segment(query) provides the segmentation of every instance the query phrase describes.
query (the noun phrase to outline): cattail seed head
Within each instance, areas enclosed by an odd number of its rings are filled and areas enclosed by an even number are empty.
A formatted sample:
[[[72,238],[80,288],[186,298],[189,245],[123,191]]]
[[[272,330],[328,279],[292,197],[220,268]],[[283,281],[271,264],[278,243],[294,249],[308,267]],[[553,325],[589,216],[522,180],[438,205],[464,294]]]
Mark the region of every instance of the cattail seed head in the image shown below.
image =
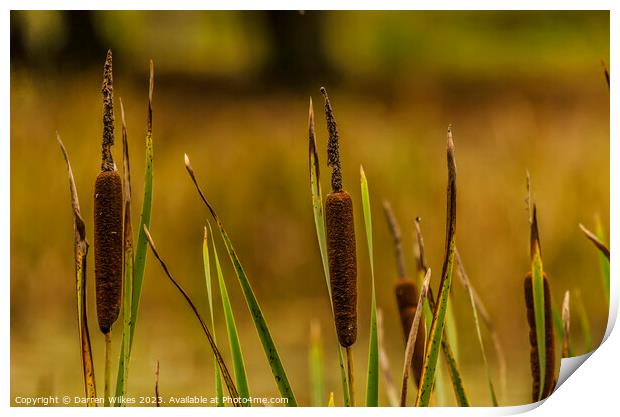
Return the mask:
[[[122,184],[118,171],[103,171],[97,177],[95,184],[94,207],[94,244],[97,315],[100,329],[105,335],[109,332],[113,324],[117,319],[120,311],[122,288],[123,250],[123,221],[122,217],[123,207]]]
[[[345,191],[341,191],[328,194],[325,204],[326,232],[332,299],[339,343],[344,347],[348,347],[355,343],[357,335],[357,276],[356,249],[352,197]]]
[[[554,335],[552,321],[551,300],[549,286],[546,274],[543,274],[544,299],[545,339],[545,376],[541,398],[539,398],[540,386],[540,370],[538,354],[538,344],[536,334],[536,325],[534,305],[532,275],[529,273],[525,276],[524,285],[526,308],[529,327],[530,355],[530,362],[533,381],[532,390],[532,400],[536,402],[549,396],[552,392],[555,386],[555,354]]]
[[[404,335],[405,342],[407,342],[409,335],[417,309],[418,297],[418,291],[414,281],[405,278],[398,281],[395,287],[396,299]],[[418,329],[418,333],[416,337],[412,362],[413,374],[417,384],[419,384],[423,366],[426,337],[426,329],[424,321],[421,321]]]
[[[102,160],[101,171],[110,171],[115,169],[115,167],[110,147],[114,145],[114,121],[113,96],[112,54],[111,50],[108,50],[104,67],[102,88],[103,102],[103,129],[102,152]]]

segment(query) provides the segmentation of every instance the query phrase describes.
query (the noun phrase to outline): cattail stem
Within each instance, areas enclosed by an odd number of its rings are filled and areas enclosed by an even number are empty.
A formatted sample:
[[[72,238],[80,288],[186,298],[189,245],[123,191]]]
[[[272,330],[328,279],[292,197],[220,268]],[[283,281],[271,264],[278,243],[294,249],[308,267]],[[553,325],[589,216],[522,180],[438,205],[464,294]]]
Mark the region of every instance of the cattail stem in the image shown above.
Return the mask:
[[[355,406],[355,383],[354,374],[353,357],[352,346],[348,346],[346,349],[347,362],[348,382],[349,388],[350,406],[353,407]]]
[[[111,358],[112,340],[111,331],[105,334],[105,354],[104,393],[104,406],[109,408],[110,404],[110,399],[111,377]]]

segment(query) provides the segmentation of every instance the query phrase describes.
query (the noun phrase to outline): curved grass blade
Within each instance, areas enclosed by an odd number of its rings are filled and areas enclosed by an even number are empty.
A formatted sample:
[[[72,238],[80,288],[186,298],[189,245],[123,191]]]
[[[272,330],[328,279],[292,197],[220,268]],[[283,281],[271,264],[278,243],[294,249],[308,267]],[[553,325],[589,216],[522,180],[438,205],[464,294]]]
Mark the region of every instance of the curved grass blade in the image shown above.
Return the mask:
[[[325,380],[323,350],[321,340],[321,334],[320,325],[317,320],[312,320],[310,328],[310,340],[309,361],[310,383],[312,394],[312,405],[316,407],[322,407],[325,403]]]
[[[152,101],[154,86],[154,71],[153,62],[151,59],[149,69],[149,89],[147,115],[146,154],[146,165],[144,181],[144,191],[142,209],[140,219],[140,224],[150,228],[153,190],[153,150],[152,127]],[[143,228],[139,228],[137,243],[135,249],[135,257],[133,263],[133,280],[132,285],[131,308],[129,348],[128,359],[130,357],[138,314],[139,305],[143,279],[146,265],[147,241]],[[123,376],[123,369],[125,369],[125,356],[121,355],[117,376],[116,390],[115,394],[118,398],[124,396],[126,391],[126,386]],[[125,346],[121,345],[121,353],[126,350]],[[125,401],[119,401],[115,405],[122,405]]]
[[[538,231],[536,213],[536,207],[534,204],[531,231],[531,268],[532,284],[534,315],[535,319],[539,372],[539,386],[538,400],[542,399],[546,375],[546,351],[545,310],[544,281],[543,268]]]
[[[435,375],[439,351],[444,331],[446,312],[452,280],[452,274],[454,259],[456,223],[456,167],[454,155],[454,145],[450,126],[448,132],[447,153],[448,171],[446,237],[445,257],[442,268],[442,276],[438,293],[438,299],[433,312],[433,318],[425,351],[425,357],[418,394],[416,400],[416,406],[429,406]]]
[[[123,164],[124,182],[123,186],[124,200],[124,228],[123,232],[124,240],[124,260],[123,283],[123,329],[121,351],[119,362],[120,375],[121,380],[120,385],[122,389],[121,396],[125,396],[125,390],[127,385],[129,358],[130,354],[131,318],[134,266],[134,257],[133,234],[131,220],[131,182],[127,132],[123,102],[119,99],[121,112],[122,126],[123,154]],[[125,401],[119,401],[123,406]]]
[[[325,220],[323,209],[323,200],[320,179],[320,175],[318,155],[316,148],[314,114],[313,109],[312,98],[310,98],[309,111],[309,161],[310,181],[313,210],[313,214],[319,246],[326,284],[333,316],[334,314],[331,292],[326,239]],[[344,365],[344,356],[340,345],[338,342],[337,347],[340,374],[343,393],[344,407],[350,406],[350,396],[348,387],[347,372]],[[334,324],[334,334],[336,335],[336,328]]]
[[[383,313],[379,307],[377,310],[377,325],[378,337],[379,359],[379,364],[383,380],[383,384],[390,406],[394,407],[398,406],[399,403],[393,377],[391,372],[389,359],[387,353],[384,348]]]
[[[227,288],[223,275],[219,258],[215,244],[214,236],[211,227],[210,223],[207,223],[211,240],[219,286],[225,321],[227,331],[233,366],[233,371],[239,392],[242,398],[250,398],[250,394],[249,385],[246,373],[245,365],[235,320],[230,300],[228,295]],[[249,401],[247,406],[252,406]]]
[[[74,236],[75,277],[76,281],[77,311],[80,347],[85,397],[90,400],[87,403],[88,406],[97,406],[96,397],[97,399],[95,376],[91,345],[88,327],[88,322],[86,306],[86,264],[89,245],[86,238],[85,224],[81,215],[79,201],[77,191],[71,166],[67,152],[62,141],[57,132],[57,139],[67,167],[73,216]]]
[[[580,228],[585,235],[609,261],[610,258],[610,250],[606,246],[594,233],[589,230],[583,225],[579,224]]]
[[[217,345],[217,339],[215,329],[215,322],[212,292],[212,285],[208,239],[208,234],[206,226],[204,229],[204,235],[202,248],[203,262],[207,292],[210,315],[214,341]],[[216,390],[216,403],[218,407],[224,406],[223,399],[223,391],[221,371],[217,365],[217,361],[214,357],[215,386]]]
[[[234,268],[247,304],[254,322],[255,326],[272,372],[280,393],[283,397],[288,399],[287,406],[297,406],[296,400],[272,337],[258,302],[248,279],[231,242],[221,222],[214,209],[207,200],[199,186],[187,155],[185,155],[185,163],[187,171],[195,186],[202,200],[217,223],[222,238],[226,247],[229,257]]]
[[[455,252],[455,258],[457,267],[462,283],[468,294],[476,329],[478,341],[486,373],[487,381],[492,405],[497,408],[498,403],[494,387],[491,376],[489,365],[484,346],[480,324],[478,317],[478,311],[469,279],[466,273],[458,251],[457,249]]]
[[[182,295],[192,310],[194,314],[200,323],[203,330],[207,338],[215,358],[222,373],[223,378],[230,396],[234,398],[239,398],[238,392],[231,378],[222,356],[214,340],[212,335],[191,299],[187,293],[173,277],[169,271],[169,270],[157,251],[154,243],[146,225],[143,225],[147,241],[153,253],[153,254],[160,264],[166,275],[172,283]],[[239,406],[238,401],[234,401],[235,406]]]
[[[423,313],[423,308],[428,292],[431,274],[431,269],[428,268],[421,288],[415,315],[414,314],[414,319],[409,333],[405,351],[405,358],[403,366],[401,392],[400,406],[405,408],[406,404],[408,383],[407,384],[412,361],[418,330]]]
[[[369,255],[371,274],[371,311],[369,341],[368,372],[367,376],[366,407],[374,407],[378,406],[379,379],[379,364],[376,302],[373,251],[372,224],[369,193],[367,180],[362,166],[360,166],[361,190],[365,228],[367,240]]]
[[[570,344],[570,292],[566,290],[562,305],[562,320],[563,326],[562,349],[562,358],[567,358],[572,356]]]

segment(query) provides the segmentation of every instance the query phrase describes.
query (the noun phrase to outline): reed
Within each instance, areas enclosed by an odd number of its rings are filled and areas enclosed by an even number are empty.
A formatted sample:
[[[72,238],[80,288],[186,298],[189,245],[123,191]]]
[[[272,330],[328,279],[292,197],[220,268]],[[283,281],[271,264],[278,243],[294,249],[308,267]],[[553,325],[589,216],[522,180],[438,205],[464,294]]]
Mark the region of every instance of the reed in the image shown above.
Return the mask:
[[[425,356],[420,383],[416,400],[416,406],[428,406],[433,388],[440,347],[444,351],[458,403],[462,406],[470,406],[468,401],[453,352],[449,345],[445,336],[445,329],[446,313],[452,281],[452,273],[455,253],[456,217],[456,199],[457,195],[456,174],[456,166],[454,150],[454,145],[451,126],[449,126],[447,134],[447,161],[448,175],[447,196],[445,253],[436,304],[434,301],[430,290],[429,293],[429,303],[433,311],[433,317],[425,349]]]
[[[61,149],[66,165],[68,173],[71,202],[73,219],[74,239],[74,251],[75,273],[77,300],[77,313],[82,371],[84,387],[84,396],[88,399],[87,406],[96,406],[97,393],[91,343],[88,325],[86,286],[87,257],[89,245],[86,239],[86,233],[85,224],[81,214],[79,201],[73,173],[67,152],[60,137],[57,132],[57,140]]]
[[[386,219],[390,230],[394,245],[396,260],[398,278],[395,287],[395,292],[398,310],[403,330],[405,345],[409,337],[410,330],[417,310],[418,300],[418,289],[414,280],[407,277],[405,263],[402,248],[400,227],[388,201],[384,201],[383,206]],[[425,322],[422,321],[417,331],[411,364],[414,378],[416,385],[420,385],[419,384],[424,358],[424,353],[426,338],[426,329]]]
[[[531,268],[524,280],[525,300],[527,317],[529,326],[530,356],[530,361],[532,377],[532,400],[536,402],[549,396],[553,391],[555,384],[555,347],[551,300],[548,280],[543,268],[537,220],[536,206],[533,205],[531,217],[530,239],[531,255]]]
[[[320,90],[324,97],[324,108],[329,136],[327,152],[328,164],[332,169],[331,182],[332,192],[326,196],[325,206],[326,235],[328,254],[328,260],[332,297],[337,333],[340,345],[346,348],[350,403],[354,406],[354,384],[353,361],[351,346],[355,343],[357,336],[357,272],[356,249],[353,209],[353,204],[350,194],[343,189],[342,183],[341,162],[339,152],[339,137],[336,123],[330,101],[325,88]]]
[[[229,393],[232,398],[239,398],[239,393],[231,377],[227,367],[211,333],[198,311],[195,305],[187,293],[171,274],[167,266],[157,251],[155,244],[146,225],[142,225],[150,248],[167,277],[183,297],[198,320],[207,338],[212,351],[222,374],[223,379]],[[240,402],[234,401],[234,406],[241,406]]]

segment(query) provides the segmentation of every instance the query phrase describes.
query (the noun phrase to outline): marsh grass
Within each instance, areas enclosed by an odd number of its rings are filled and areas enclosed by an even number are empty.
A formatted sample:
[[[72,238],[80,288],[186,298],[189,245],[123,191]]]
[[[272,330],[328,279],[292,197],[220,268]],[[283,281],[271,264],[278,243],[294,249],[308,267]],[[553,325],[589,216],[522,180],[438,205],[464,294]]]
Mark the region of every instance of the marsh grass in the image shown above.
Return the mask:
[[[212,335],[197,309],[188,294],[178,282],[174,278],[169,271],[168,267],[158,253],[153,240],[145,224],[143,227],[149,245],[152,251],[154,256],[158,261],[165,274],[178,291],[179,291],[187,303],[198,320],[208,340],[210,346],[215,357],[230,396],[233,398],[239,398],[239,394],[232,379],[221,354],[216,344]],[[236,401],[232,403],[236,406],[242,405]]]
[[[124,287],[127,291],[124,300],[124,321],[128,321],[129,330],[124,329],[123,337],[121,345],[121,353],[118,366],[115,396],[120,398],[126,395],[129,364],[135,328],[137,322],[142,285],[146,263],[146,256],[148,243],[144,229],[140,227],[138,233],[138,239],[134,249],[132,241],[131,249],[132,253],[130,257],[125,249],[125,282]],[[149,78],[147,116],[147,130],[145,144],[146,165],[144,179],[144,192],[140,220],[140,224],[150,228],[153,193],[153,148],[152,127],[153,121],[152,104],[154,85],[154,67],[152,59],[149,64]],[[125,236],[130,236],[133,241],[131,228],[130,209],[126,202],[125,213],[126,211],[125,224],[130,232]],[[125,150],[127,164],[126,187],[130,193],[129,160],[128,151]],[[124,405],[125,401],[119,401],[114,404],[120,406]],[[131,284],[127,283],[129,273],[131,277]]]
[[[372,222],[370,204],[370,196],[368,182],[363,167],[360,165],[361,193],[365,228],[368,248],[371,276],[371,304],[370,309],[371,315],[370,319],[369,342],[368,365],[366,395],[366,407],[374,407],[378,406],[379,381],[379,362],[378,341],[377,318],[377,312],[374,265],[373,239],[372,230]]]
[[[498,402],[491,375],[490,368],[485,349],[480,325],[480,321],[478,317],[478,310],[469,278],[466,272],[457,248],[455,251],[455,257],[458,274],[461,279],[462,284],[466,290],[469,299],[475,326],[477,338],[481,353],[486,375],[488,387],[492,405],[497,408]]]
[[[231,262],[233,266],[249,309],[275,381],[281,396],[288,399],[287,405],[292,407],[297,405],[296,400],[274,342],[258,302],[252,288],[230,239],[223,226],[213,207],[207,200],[198,183],[196,178],[188,156],[185,154],[185,167],[201,199],[214,219],[217,223],[220,234],[225,245]]]
[[[456,168],[454,152],[454,146],[451,127],[448,127],[447,151],[448,173],[446,228],[446,239],[445,256],[443,264],[437,302],[433,311],[433,317],[425,351],[425,359],[422,371],[421,380],[416,401],[416,406],[429,406],[437,365],[438,355],[444,331],[446,312],[452,280],[452,272],[454,260],[456,225]],[[451,372],[459,405],[468,405],[464,392],[457,389],[462,387],[462,382],[455,378],[455,374]],[[455,369],[456,362],[448,361],[449,369]]]
[[[242,398],[250,398],[250,391],[246,368],[238,333],[236,321],[233,312],[222,270],[213,232],[210,223],[207,222],[208,229],[207,233],[210,239],[214,257],[218,286],[222,304],[233,368],[238,389]],[[208,256],[208,243],[204,241],[203,251],[206,251]]]

